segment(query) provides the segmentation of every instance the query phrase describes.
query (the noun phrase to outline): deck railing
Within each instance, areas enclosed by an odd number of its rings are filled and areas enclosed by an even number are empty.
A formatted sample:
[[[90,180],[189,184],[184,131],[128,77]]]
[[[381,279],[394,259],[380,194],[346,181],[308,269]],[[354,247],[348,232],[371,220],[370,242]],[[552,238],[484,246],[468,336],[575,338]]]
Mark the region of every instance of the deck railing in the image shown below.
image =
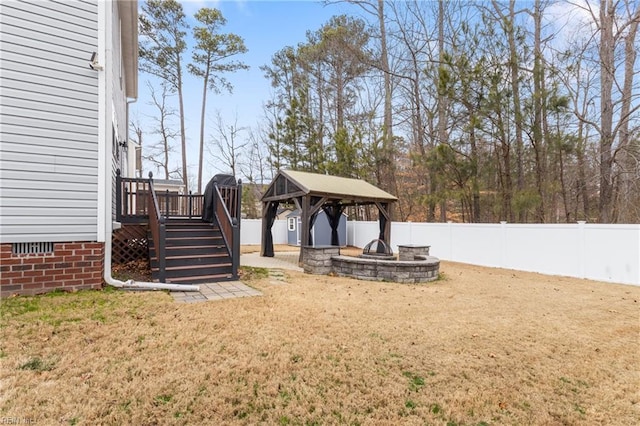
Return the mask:
[[[116,202],[116,221],[123,223],[142,223],[148,221],[148,208],[149,204],[148,200],[150,191],[149,186],[150,179],[140,178],[123,178],[119,169],[116,172],[116,187],[115,185],[116,194],[115,198]]]
[[[116,221],[123,223],[143,223],[149,220],[148,202],[150,191],[150,183],[154,177],[151,172],[148,179],[140,178],[122,178],[118,169],[116,175]],[[203,201],[204,195],[184,194],[167,190],[162,192],[155,191],[160,211],[165,218],[186,218],[190,219],[202,217]]]

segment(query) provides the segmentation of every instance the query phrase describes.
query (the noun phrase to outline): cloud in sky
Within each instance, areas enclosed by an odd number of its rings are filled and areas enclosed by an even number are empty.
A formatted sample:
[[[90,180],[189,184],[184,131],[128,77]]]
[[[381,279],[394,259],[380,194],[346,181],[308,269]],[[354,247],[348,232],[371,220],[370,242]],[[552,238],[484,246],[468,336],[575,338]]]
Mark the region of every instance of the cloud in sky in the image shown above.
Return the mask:
[[[567,1],[559,1],[552,4],[545,9],[545,24],[551,26],[551,32],[556,34],[554,42],[559,49],[565,48],[570,41],[582,37],[590,37],[593,33],[595,23],[592,14],[598,18],[599,12],[599,6],[592,1],[584,0],[575,0],[571,2]]]

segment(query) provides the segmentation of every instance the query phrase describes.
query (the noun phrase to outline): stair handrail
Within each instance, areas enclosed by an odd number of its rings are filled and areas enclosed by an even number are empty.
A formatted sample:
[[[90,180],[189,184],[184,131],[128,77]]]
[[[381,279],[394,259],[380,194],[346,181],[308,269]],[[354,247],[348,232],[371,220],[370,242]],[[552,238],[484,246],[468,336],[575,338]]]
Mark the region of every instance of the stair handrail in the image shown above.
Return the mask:
[[[153,239],[158,267],[158,281],[164,284],[166,277],[166,261],[165,257],[166,233],[166,229],[165,218],[162,216],[157,197],[153,183],[153,173],[149,171],[149,189],[150,195],[148,199],[149,225]]]
[[[233,279],[238,279],[238,273],[240,253],[240,230],[241,194],[242,188],[240,179],[234,189],[236,200],[228,200],[224,199],[220,191],[220,187],[214,183],[214,212],[222,234],[228,253],[232,260],[232,275]],[[229,201],[235,201],[231,205],[235,204],[235,210],[232,214],[229,210],[227,205]]]

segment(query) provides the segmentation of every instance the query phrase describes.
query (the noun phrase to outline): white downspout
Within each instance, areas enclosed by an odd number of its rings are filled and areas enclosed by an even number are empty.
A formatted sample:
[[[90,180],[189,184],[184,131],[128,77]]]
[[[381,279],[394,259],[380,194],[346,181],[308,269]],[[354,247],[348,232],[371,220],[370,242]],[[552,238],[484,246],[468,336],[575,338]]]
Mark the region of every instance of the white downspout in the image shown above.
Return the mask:
[[[112,53],[111,39],[107,38],[107,34],[111,34],[112,20],[112,14],[113,2],[109,1],[98,2],[98,62],[103,65],[104,70],[96,70],[98,74],[98,198],[98,241],[104,241],[104,269],[103,278],[106,283],[114,287],[126,289],[168,290],[181,291],[199,291],[199,285],[190,285],[144,282],[129,280],[125,282],[112,277],[111,270],[112,233],[113,229],[112,216],[112,176],[111,172],[112,144],[112,131],[107,125],[111,123],[112,111],[112,95],[111,84],[113,72]]]

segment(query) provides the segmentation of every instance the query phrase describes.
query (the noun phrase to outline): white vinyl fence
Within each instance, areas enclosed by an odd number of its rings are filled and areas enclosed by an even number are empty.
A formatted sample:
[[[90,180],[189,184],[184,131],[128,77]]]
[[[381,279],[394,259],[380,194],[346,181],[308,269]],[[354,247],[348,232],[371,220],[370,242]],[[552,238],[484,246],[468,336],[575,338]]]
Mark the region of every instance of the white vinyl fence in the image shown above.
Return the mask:
[[[582,278],[635,285],[640,285],[640,225],[607,225],[578,223],[574,224],[474,224],[393,222],[391,226],[391,247],[397,253],[397,246],[403,244],[418,244],[431,245],[430,254],[441,259],[478,265]],[[362,247],[380,235],[378,222],[351,222],[347,222],[347,245]],[[241,244],[260,244],[261,220],[242,220]],[[287,244],[286,220],[277,220],[272,229],[275,244]]]

